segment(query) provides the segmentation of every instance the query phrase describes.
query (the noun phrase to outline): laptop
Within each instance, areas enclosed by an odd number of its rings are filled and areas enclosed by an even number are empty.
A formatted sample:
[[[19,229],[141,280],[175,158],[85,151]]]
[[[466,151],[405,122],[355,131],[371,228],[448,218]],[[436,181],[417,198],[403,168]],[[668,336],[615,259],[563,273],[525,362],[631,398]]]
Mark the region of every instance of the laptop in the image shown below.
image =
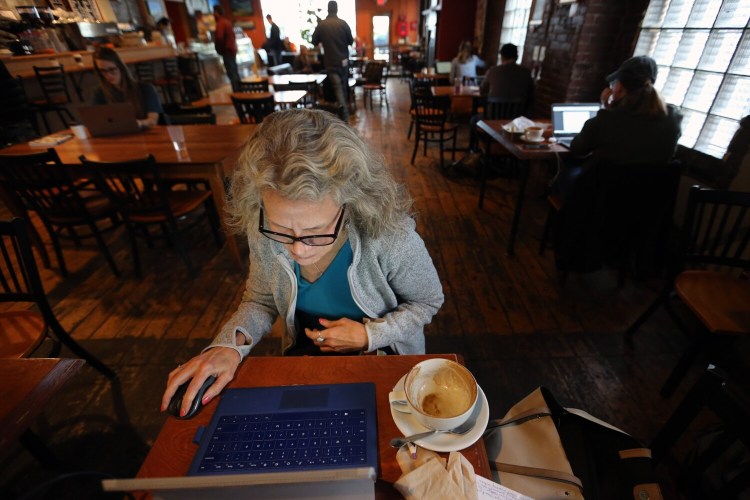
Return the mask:
[[[375,387],[373,383],[354,383],[226,389],[208,426],[200,429],[194,440],[199,446],[185,478],[118,479],[102,481],[105,491],[131,491],[138,490],[159,491],[159,498],[236,498],[239,494],[255,498],[373,498],[378,457]]]
[[[451,62],[449,61],[438,61],[435,63],[436,73],[439,74],[449,74],[451,70]]]
[[[586,121],[595,116],[601,108],[600,103],[554,103],[552,106],[552,115],[553,135],[559,144],[569,147],[572,140],[582,129]]]
[[[90,134],[94,137],[98,137],[127,134],[137,133],[141,131],[137,121],[135,110],[130,103],[118,103],[112,104],[86,106],[81,106],[77,110],[82,122],[87,128]]]

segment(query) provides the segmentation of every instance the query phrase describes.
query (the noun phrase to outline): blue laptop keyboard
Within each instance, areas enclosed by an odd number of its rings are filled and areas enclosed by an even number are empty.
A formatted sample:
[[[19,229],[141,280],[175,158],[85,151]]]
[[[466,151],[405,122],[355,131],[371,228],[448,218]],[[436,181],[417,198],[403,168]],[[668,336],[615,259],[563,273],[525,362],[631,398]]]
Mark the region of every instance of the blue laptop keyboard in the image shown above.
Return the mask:
[[[359,466],[367,463],[366,450],[366,413],[364,409],[316,411],[259,415],[224,416],[220,419],[200,464],[199,471],[228,473],[236,471],[240,472],[312,469]]]

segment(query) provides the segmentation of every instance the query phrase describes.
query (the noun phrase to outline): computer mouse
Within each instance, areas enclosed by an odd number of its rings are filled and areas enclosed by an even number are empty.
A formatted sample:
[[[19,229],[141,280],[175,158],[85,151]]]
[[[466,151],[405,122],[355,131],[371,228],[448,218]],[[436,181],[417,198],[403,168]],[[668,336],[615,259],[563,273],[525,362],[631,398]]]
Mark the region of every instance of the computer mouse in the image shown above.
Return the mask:
[[[199,389],[186,414],[183,416],[180,415],[180,410],[185,393],[192,379],[189,380],[179,386],[169,403],[167,409],[168,413],[178,419],[188,419],[198,414],[203,407],[202,400],[206,390],[216,381],[216,376],[209,376]]]

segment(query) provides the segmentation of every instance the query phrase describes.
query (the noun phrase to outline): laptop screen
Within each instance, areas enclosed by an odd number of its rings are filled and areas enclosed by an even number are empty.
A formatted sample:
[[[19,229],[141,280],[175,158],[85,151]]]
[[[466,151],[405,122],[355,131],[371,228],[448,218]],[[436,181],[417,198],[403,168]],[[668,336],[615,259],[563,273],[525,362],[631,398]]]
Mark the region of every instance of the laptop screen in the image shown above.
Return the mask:
[[[570,136],[578,134],[587,120],[595,116],[601,108],[600,103],[556,103],[552,105],[552,112],[553,132],[555,136]]]
[[[437,61],[435,64],[437,74],[449,74],[451,70],[451,62],[449,61]]]

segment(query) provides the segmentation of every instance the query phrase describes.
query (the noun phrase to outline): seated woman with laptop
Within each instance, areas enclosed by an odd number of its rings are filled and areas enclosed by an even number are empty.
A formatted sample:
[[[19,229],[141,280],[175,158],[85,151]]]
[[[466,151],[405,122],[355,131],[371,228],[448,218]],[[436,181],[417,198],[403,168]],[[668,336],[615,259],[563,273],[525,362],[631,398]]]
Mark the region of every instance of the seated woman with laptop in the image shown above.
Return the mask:
[[[229,211],[234,226],[249,237],[250,263],[245,293],[237,311],[223,326],[212,344],[200,354],[170,373],[161,408],[164,412],[180,386],[189,383],[182,399],[180,415],[184,416],[200,389],[202,405],[207,403],[231,381],[242,359],[269,333],[277,316],[285,322],[281,348],[284,355],[356,354],[377,351],[400,354],[423,354],[425,350],[424,326],[430,322],[444,301],[441,283],[429,253],[415,228],[410,198],[404,187],[396,182],[382,158],[374,154],[347,124],[325,111],[301,108],[275,112],[265,118],[245,145],[233,175]],[[207,390],[204,383],[214,375],[217,379]]]
[[[138,124],[141,128],[147,128],[156,125],[163,109],[157,93],[153,85],[136,81],[123,61],[115,50],[105,47],[98,47],[93,56],[95,72],[99,80],[100,86],[93,93],[92,104],[97,105],[120,103],[130,103],[135,111]]]

